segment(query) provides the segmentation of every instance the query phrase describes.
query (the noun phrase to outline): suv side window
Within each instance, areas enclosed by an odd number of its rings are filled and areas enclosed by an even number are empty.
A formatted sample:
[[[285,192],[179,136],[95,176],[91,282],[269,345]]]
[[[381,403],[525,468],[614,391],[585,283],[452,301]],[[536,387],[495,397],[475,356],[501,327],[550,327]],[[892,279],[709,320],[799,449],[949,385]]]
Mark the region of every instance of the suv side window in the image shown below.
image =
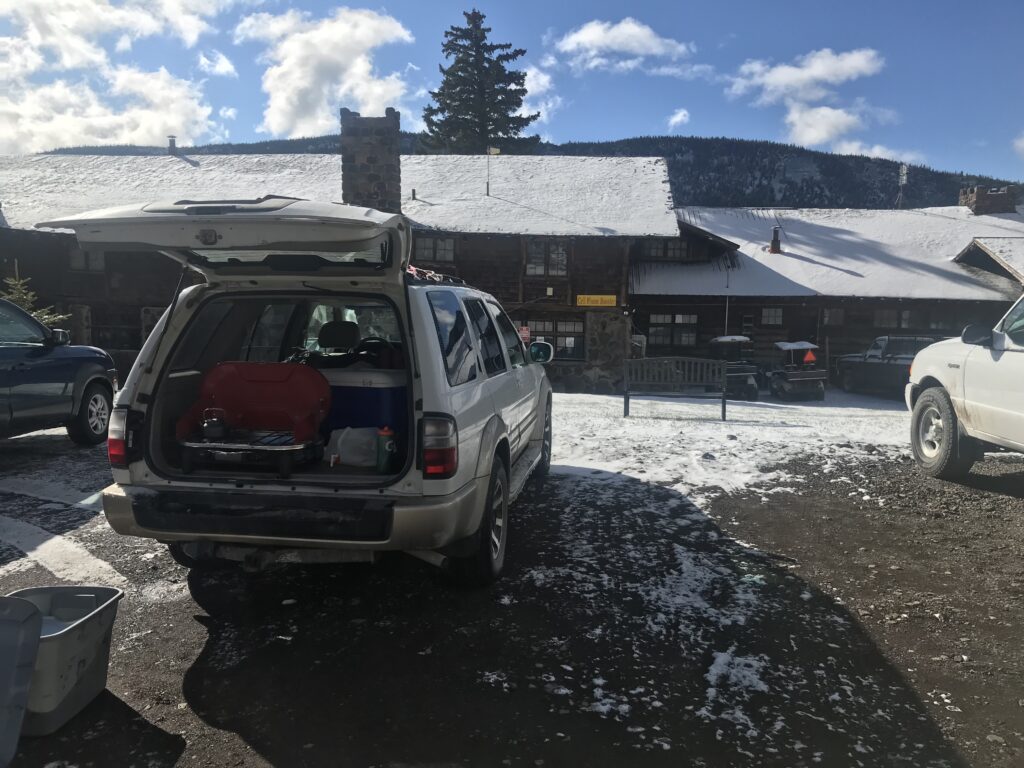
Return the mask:
[[[475,330],[480,342],[484,368],[488,375],[492,376],[503,372],[507,369],[502,349],[502,344],[494,325],[482,301],[475,299],[468,299],[464,302],[471,324]]]
[[[1002,330],[1016,345],[1024,346],[1024,300],[1020,300],[1014,307],[1006,317],[1003,323]]]
[[[43,340],[41,331],[35,326],[5,307],[0,306],[0,344],[7,345],[21,345],[30,344],[35,345],[42,344]]]
[[[526,366],[526,358],[521,339],[515,327],[505,313],[495,304],[491,304],[490,307],[492,311],[513,369]]]
[[[432,291],[427,294],[445,364],[449,384],[454,387],[476,379],[476,361],[469,335],[468,323],[456,295],[450,291]]]

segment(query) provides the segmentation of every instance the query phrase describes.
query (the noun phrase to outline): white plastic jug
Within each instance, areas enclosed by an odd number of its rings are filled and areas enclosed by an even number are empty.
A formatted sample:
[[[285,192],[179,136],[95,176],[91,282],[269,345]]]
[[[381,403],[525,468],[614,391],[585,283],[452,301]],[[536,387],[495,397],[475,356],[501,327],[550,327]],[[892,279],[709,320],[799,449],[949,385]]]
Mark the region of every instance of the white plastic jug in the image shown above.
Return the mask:
[[[342,465],[364,468],[375,468],[377,461],[377,428],[345,428],[331,432],[326,453],[329,462],[336,462]]]

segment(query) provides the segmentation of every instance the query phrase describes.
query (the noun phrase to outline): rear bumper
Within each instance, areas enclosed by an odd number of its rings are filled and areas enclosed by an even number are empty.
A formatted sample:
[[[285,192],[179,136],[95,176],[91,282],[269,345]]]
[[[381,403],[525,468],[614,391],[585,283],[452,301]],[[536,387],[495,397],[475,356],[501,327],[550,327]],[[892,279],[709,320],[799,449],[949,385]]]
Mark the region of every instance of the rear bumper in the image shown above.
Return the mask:
[[[261,547],[373,550],[435,550],[472,535],[479,529],[489,477],[475,479],[450,495],[401,499],[377,497],[345,498],[306,496],[279,497],[249,493],[156,491],[112,484],[102,491],[104,512],[111,527],[119,534],[155,539],[167,542],[216,542]]]

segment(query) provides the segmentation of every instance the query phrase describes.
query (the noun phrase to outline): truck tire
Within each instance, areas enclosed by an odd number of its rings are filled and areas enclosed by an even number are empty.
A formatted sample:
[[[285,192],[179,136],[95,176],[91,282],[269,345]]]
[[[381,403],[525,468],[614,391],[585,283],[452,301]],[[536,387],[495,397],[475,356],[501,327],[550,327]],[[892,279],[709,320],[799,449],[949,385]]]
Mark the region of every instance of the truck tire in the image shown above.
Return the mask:
[[[847,392],[854,392],[856,388],[855,385],[855,380],[852,371],[848,368],[842,368],[840,371],[841,388]]]
[[[963,478],[981,455],[980,444],[962,432],[948,393],[940,387],[932,387],[924,391],[917,400],[911,418],[911,446],[916,463],[925,474],[940,479],[951,480]]]
[[[77,414],[67,423],[66,428],[69,438],[76,444],[84,446],[94,446],[106,441],[112,402],[111,394],[107,388],[98,383],[91,383],[84,390]]]
[[[480,526],[474,537],[475,545],[472,553],[464,557],[451,557],[451,575],[458,586],[472,588],[487,586],[500,577],[504,566],[508,544],[509,477],[504,461],[496,456],[494,460]]]

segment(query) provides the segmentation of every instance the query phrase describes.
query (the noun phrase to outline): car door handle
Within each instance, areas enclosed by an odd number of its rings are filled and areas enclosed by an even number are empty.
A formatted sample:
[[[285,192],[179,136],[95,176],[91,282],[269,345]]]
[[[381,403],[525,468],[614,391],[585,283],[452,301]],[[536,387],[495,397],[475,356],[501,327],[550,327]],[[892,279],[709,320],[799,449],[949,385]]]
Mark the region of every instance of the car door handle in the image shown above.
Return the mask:
[[[18,371],[23,370],[27,370],[30,366],[26,363],[20,362],[11,366],[10,370]]]

